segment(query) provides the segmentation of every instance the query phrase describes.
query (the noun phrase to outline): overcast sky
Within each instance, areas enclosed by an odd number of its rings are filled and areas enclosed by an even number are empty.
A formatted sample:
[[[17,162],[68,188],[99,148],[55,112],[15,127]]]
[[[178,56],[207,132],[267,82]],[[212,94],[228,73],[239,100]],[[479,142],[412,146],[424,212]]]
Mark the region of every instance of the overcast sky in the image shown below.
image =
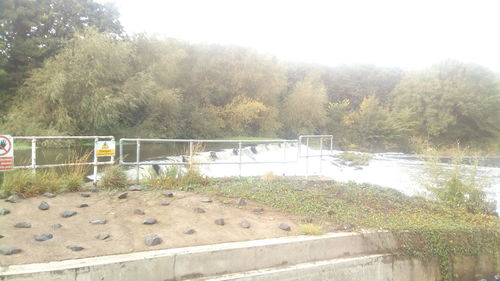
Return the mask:
[[[253,0],[249,1],[233,0],[98,0],[102,3],[110,2],[115,4],[121,14],[120,20],[129,33],[146,32],[175,38],[194,43],[216,43],[246,46],[288,61],[320,63],[333,66],[341,64],[366,63],[390,67],[395,66],[409,69],[426,67],[446,59],[456,59],[461,61],[479,63],[500,73],[500,1],[473,0],[469,1],[429,0],[348,0],[344,1],[292,0]]]

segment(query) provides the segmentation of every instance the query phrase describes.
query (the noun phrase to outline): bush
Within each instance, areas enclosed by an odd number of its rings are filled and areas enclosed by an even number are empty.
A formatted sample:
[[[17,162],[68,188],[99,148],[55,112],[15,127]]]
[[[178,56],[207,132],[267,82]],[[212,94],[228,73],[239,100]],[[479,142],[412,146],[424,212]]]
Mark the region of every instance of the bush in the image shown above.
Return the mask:
[[[78,191],[84,184],[84,178],[90,166],[82,165],[75,165],[58,168],[38,169],[34,171],[31,169],[23,169],[15,170],[3,173],[3,181],[0,187],[0,195],[5,196],[16,194],[26,197],[35,196],[47,192],[58,193],[70,191]],[[75,155],[68,160],[68,163],[82,163],[86,162],[90,154],[88,153],[81,156]]]
[[[145,183],[154,189],[159,189],[175,187],[194,185],[204,185],[209,183],[209,179],[201,174],[195,169],[190,169],[184,170],[179,166],[170,166],[163,172],[159,174],[151,174],[150,178],[144,180]]]
[[[120,188],[125,187],[130,184],[126,174],[124,170],[121,166],[115,165],[106,168],[100,180],[100,185],[106,187],[115,187]]]
[[[470,157],[470,161],[466,161],[465,155],[469,152],[466,150],[454,149],[448,165],[442,163],[439,154],[440,154],[436,149],[430,148],[425,150],[425,154],[422,158],[425,162],[423,174],[419,179],[420,183],[430,192],[432,196],[440,202],[451,207],[459,208],[463,208],[472,213],[479,213],[492,214],[495,210],[496,204],[487,200],[485,189],[492,183],[486,180],[481,180],[478,174],[478,167],[479,157]]]

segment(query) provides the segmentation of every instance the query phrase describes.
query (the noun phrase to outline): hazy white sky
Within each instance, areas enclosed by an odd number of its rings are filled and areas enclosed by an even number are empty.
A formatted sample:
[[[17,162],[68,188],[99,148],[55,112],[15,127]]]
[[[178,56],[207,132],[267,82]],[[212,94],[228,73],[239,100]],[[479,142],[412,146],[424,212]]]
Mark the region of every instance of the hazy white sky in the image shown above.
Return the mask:
[[[348,0],[344,1],[294,0],[283,1],[279,0],[142,0],[98,0],[102,3],[111,2],[117,6],[121,14],[121,22],[129,33],[146,32],[150,34],[157,34],[192,42],[231,44],[250,47],[284,60],[320,63],[333,66],[341,64],[368,63],[384,66],[396,66],[406,68],[421,68],[446,59],[452,59],[478,63],[500,72],[500,0],[473,0],[467,1],[453,0],[416,0],[412,1],[398,0]]]

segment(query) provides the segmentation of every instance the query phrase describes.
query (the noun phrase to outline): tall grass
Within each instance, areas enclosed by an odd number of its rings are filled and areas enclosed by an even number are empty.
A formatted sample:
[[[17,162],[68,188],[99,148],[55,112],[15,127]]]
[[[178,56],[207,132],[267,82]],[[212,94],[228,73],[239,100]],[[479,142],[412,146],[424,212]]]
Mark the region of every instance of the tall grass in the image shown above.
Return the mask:
[[[99,183],[101,186],[111,188],[120,188],[125,187],[130,184],[130,182],[127,177],[127,176],[123,167],[118,165],[114,165],[112,166],[106,167],[106,168],[103,173]]]
[[[91,152],[79,156],[77,155],[71,156],[66,163],[76,163],[76,165],[54,168],[38,169],[34,171],[30,169],[15,170],[4,173],[3,181],[0,186],[0,196],[8,196],[12,194],[17,194],[26,197],[38,195],[47,192],[51,192],[56,193],[79,190],[84,184],[84,177],[91,167],[85,165],[77,165],[89,161]]]
[[[150,176],[142,181],[146,185],[153,189],[164,189],[173,187],[177,187],[195,185],[205,185],[209,183],[209,178],[202,175],[198,170],[194,168],[188,169],[183,169],[179,166],[168,166],[165,171],[158,174],[150,174]]]

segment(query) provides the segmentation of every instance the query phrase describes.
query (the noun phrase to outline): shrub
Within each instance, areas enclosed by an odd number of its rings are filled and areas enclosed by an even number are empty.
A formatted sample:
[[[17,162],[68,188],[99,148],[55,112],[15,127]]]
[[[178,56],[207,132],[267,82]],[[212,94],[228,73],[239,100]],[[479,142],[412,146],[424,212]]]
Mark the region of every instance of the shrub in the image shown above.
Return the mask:
[[[478,175],[478,167],[479,157],[471,157],[467,162],[465,156],[468,151],[457,148],[452,153],[449,164],[443,164],[437,150],[429,147],[422,158],[425,162],[424,166],[423,175],[418,179],[423,186],[429,191],[432,196],[440,202],[451,207],[463,208],[472,213],[481,213],[492,214],[495,209],[495,202],[488,201],[485,190],[490,186],[491,182],[481,179]]]
[[[106,187],[116,187],[121,188],[127,186],[129,183],[129,181],[126,174],[124,170],[121,166],[115,165],[106,168],[100,180],[100,185]]]
[[[4,173],[4,178],[0,189],[3,196],[8,196],[12,194],[17,194],[26,197],[34,196],[46,192],[60,192],[62,191],[58,183],[59,182],[57,173],[51,169],[49,170],[39,170],[35,173],[31,170],[16,170]]]
[[[194,185],[204,185],[209,183],[208,177],[204,176],[197,170],[193,168],[191,169],[184,170],[179,166],[170,166],[165,169],[165,171],[158,174],[151,173],[149,178],[145,179],[144,182],[154,189],[161,189],[165,188],[185,186]]]
[[[26,197],[35,196],[46,192],[59,193],[69,191],[77,191],[84,185],[84,178],[90,166],[82,165],[75,165],[58,168],[38,169],[34,171],[31,169],[22,169],[4,172],[3,181],[0,187],[0,195],[5,196],[16,194]],[[67,163],[81,163],[86,162],[90,154],[85,154],[81,156],[74,156],[69,159]]]

